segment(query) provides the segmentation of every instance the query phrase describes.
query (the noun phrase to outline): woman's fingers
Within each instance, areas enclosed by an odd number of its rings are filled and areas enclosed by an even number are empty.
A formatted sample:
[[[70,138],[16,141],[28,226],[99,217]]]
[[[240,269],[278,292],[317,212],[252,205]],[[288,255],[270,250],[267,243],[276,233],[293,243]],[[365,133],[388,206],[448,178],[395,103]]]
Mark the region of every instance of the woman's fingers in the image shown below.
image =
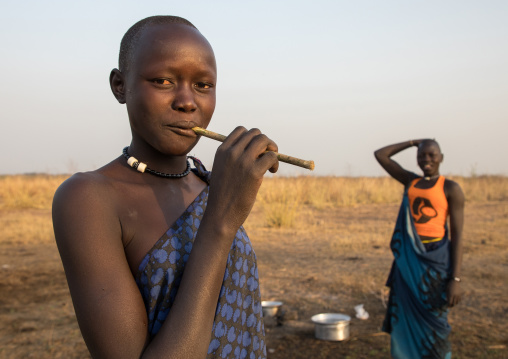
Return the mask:
[[[278,161],[277,156],[273,153],[265,153],[268,152],[278,152],[278,147],[274,141],[270,139],[258,129],[254,128],[247,131],[245,128],[240,126],[233,131],[231,133],[223,143],[223,150],[232,151],[232,156],[236,159],[243,157],[243,161],[252,162],[258,175],[262,175],[268,170],[274,174],[278,169]]]

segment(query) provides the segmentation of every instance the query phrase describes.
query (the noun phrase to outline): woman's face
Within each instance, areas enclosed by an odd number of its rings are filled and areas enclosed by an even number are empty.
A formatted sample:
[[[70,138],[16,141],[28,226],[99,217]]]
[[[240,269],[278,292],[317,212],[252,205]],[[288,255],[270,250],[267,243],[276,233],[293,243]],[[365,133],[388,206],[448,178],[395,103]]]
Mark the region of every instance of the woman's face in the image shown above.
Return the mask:
[[[422,142],[419,147],[417,153],[417,162],[419,166],[423,172],[425,176],[431,177],[439,174],[439,167],[443,159],[443,156],[438,145],[433,142],[429,141],[427,142]]]
[[[133,137],[133,141],[144,142],[164,154],[178,156],[185,155],[196,145],[198,138],[191,128],[197,126],[207,128],[215,109],[216,97],[215,88],[217,79],[215,58],[212,48],[203,36],[194,28],[180,24],[154,25],[144,30],[140,38],[125,78],[126,91],[125,98]]]

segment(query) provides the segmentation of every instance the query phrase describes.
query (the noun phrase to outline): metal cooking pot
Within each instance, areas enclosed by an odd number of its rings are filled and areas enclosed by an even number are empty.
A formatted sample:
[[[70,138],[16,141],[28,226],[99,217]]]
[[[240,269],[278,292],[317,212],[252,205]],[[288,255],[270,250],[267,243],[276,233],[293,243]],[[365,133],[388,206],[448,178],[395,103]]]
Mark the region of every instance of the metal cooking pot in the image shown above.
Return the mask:
[[[274,317],[278,312],[283,303],[279,301],[262,301],[262,308],[263,316],[266,317]]]
[[[345,340],[349,338],[349,326],[351,318],[347,315],[336,313],[324,313],[315,315],[311,319],[315,324],[315,337],[318,339],[332,341],[340,341]]]

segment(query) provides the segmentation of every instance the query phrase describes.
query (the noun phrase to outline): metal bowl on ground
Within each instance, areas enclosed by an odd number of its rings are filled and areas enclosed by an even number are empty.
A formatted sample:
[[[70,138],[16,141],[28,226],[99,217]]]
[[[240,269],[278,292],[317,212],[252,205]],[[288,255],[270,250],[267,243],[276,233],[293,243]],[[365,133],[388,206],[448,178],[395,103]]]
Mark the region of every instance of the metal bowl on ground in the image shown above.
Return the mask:
[[[315,337],[318,339],[332,341],[340,341],[345,340],[349,338],[349,326],[351,318],[346,315],[338,313],[323,313],[312,316],[311,320],[315,323]]]
[[[261,302],[263,315],[265,317],[272,317],[276,316],[279,310],[283,303],[279,301],[263,301]]]

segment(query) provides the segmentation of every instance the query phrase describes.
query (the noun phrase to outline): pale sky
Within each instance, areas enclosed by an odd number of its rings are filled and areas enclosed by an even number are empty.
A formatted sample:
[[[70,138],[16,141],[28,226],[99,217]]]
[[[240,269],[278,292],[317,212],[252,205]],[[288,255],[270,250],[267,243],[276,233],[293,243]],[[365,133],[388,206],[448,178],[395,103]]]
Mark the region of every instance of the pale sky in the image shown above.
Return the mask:
[[[259,128],[277,142],[281,153],[316,161],[316,170],[312,172],[285,164],[280,165],[280,174],[376,176],[385,174],[373,158],[373,151],[385,145],[417,138],[436,138],[446,156],[440,171],[445,175],[508,174],[508,0],[396,1],[392,0],[238,1],[33,1],[5,1],[0,2],[0,132],[1,174],[33,173],[66,173],[96,169],[121,154],[122,148],[130,143],[130,131],[125,107],[117,103],[110,91],[108,80],[110,70],[116,67],[121,37],[132,24],[147,16],[165,14],[182,16],[191,21],[212,44],[218,63],[217,106],[209,129],[226,135],[238,125]],[[210,168],[218,142],[203,138],[192,152]],[[406,168],[418,172],[415,159],[416,148],[394,157]]]

